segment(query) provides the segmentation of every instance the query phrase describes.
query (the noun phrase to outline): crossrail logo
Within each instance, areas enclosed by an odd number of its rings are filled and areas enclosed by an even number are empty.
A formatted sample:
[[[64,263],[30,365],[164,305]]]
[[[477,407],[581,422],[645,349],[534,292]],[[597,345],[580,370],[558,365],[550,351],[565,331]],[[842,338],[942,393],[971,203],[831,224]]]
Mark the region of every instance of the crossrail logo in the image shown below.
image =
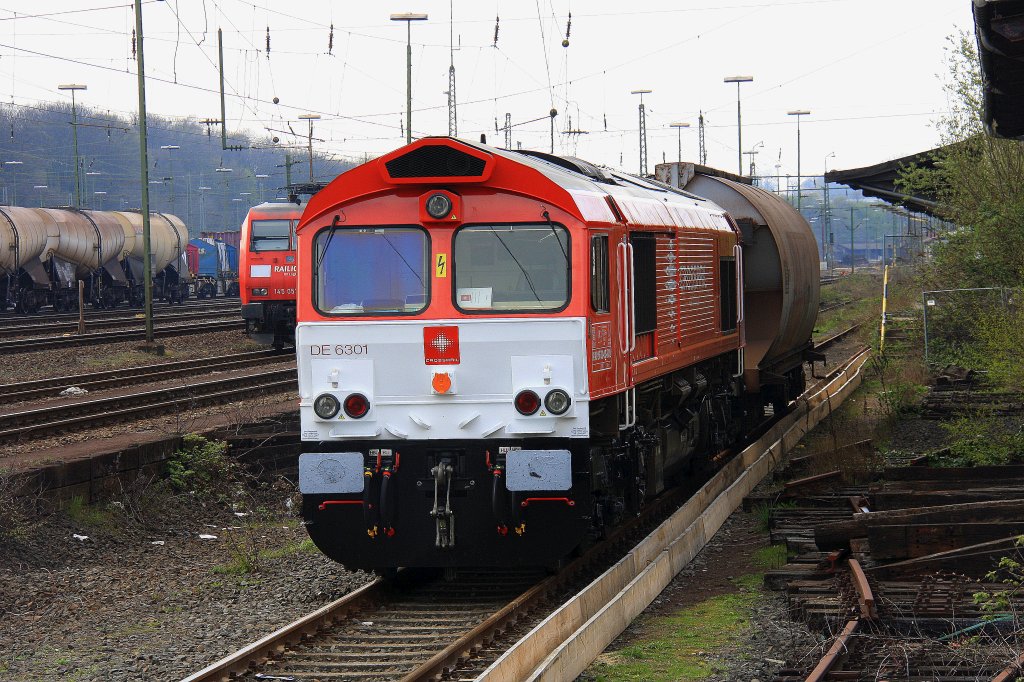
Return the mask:
[[[459,334],[457,326],[439,326],[435,327],[424,327],[423,331],[424,337],[424,360],[426,365],[445,365],[460,364]]]

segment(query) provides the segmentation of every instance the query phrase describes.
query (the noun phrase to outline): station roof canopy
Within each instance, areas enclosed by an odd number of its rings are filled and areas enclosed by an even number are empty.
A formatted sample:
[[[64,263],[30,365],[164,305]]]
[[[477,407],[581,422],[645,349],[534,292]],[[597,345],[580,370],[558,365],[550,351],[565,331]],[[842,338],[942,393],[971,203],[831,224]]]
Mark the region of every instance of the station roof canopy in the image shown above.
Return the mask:
[[[902,189],[897,188],[895,183],[901,168],[912,166],[928,168],[934,166],[936,153],[940,148],[860,168],[828,171],[825,176],[826,182],[843,184],[861,191],[865,196],[879,198],[891,204],[901,205],[912,211],[921,212],[931,215],[936,215],[939,207],[937,197],[925,195],[914,195],[905,193]]]
[[[985,128],[994,136],[1024,140],[1024,0],[973,0],[975,24],[983,79]]]

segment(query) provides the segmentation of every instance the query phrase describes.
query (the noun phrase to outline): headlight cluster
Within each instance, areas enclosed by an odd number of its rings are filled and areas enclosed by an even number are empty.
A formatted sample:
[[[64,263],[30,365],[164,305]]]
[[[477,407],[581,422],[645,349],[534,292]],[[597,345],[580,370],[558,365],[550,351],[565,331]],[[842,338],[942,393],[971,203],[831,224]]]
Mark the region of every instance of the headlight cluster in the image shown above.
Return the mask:
[[[545,397],[543,403],[549,413],[557,416],[565,413],[571,405],[571,397],[564,389],[552,389]],[[537,393],[528,389],[519,392],[515,397],[514,402],[516,410],[522,415],[527,416],[535,414],[541,406],[541,400]]]
[[[370,402],[367,397],[359,393],[350,394],[343,401],[339,401],[337,397],[330,393],[325,393],[318,396],[313,403],[314,413],[321,419],[327,420],[336,417],[343,408],[348,417],[355,419],[363,418],[370,410]]]
[[[251,291],[253,296],[264,296],[268,295],[268,288],[253,288]]]

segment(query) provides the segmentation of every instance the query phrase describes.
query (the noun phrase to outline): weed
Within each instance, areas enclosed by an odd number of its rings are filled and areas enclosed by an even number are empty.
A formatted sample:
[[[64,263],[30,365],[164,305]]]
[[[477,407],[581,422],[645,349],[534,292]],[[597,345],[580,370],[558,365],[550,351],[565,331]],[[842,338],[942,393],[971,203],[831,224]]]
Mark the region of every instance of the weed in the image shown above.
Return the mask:
[[[168,462],[168,473],[171,484],[175,490],[190,492],[200,496],[224,495],[225,486],[231,483],[233,464],[226,455],[228,444],[218,441],[210,441],[198,434],[188,434],[183,437],[183,447],[175,452]]]
[[[753,560],[757,566],[767,569],[772,569],[779,568],[786,564],[788,559],[787,548],[785,544],[777,544],[755,550]]]
[[[95,528],[103,528],[111,525],[112,517],[109,511],[86,502],[83,496],[78,495],[71,498],[65,508],[65,512],[68,518],[74,523],[81,526]]]
[[[271,549],[260,549],[256,547],[254,534],[250,532],[244,532],[231,546],[231,560],[226,563],[220,564],[213,568],[213,573],[225,575],[243,575],[260,571],[268,561],[287,557],[298,554],[314,554],[319,553],[313,542],[308,538],[300,542],[290,543],[283,546]]]
[[[755,526],[758,531],[768,533],[771,528],[774,513],[780,509],[788,509],[795,508],[796,503],[791,501],[775,501],[777,502],[762,503],[755,506],[752,511],[756,520]]]
[[[917,409],[920,399],[926,391],[927,375],[921,364],[891,355],[876,354],[871,357],[870,364],[873,375],[877,378],[880,389],[877,394],[878,400],[884,415],[888,420],[893,421],[910,414]]]
[[[937,458],[941,464],[953,466],[1001,465],[1019,462],[1024,458],[1024,424],[1009,425],[994,415],[974,414],[941,424],[948,433],[950,440],[948,456]]]
[[[21,494],[21,481],[16,475],[0,468],[0,540],[19,540],[27,538],[38,523],[36,509],[41,500],[41,491],[34,495],[25,496]]]

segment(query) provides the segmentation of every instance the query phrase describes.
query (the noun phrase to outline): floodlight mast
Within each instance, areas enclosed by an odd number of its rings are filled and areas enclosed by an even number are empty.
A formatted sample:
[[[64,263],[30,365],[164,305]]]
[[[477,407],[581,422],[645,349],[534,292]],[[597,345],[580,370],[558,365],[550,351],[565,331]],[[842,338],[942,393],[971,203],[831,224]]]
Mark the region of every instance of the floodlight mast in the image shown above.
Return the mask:
[[[646,121],[643,99],[643,95],[654,92],[650,89],[631,90],[631,94],[640,95],[639,114],[639,141],[640,163],[640,173],[641,177],[646,176],[648,171],[647,156]]]
[[[407,24],[407,106],[406,129],[406,140],[407,144],[411,144],[412,138],[411,90],[412,72],[411,27],[412,21],[424,21],[428,19],[428,15],[420,13],[397,13],[389,15],[392,21],[405,21]]]
[[[801,179],[801,147],[800,120],[802,116],[811,114],[811,110],[792,110],[787,112],[787,115],[796,116],[797,120],[797,209],[800,213],[802,204],[801,201],[802,196]]]
[[[738,75],[736,76],[729,76],[724,78],[724,83],[736,83],[737,89],[737,126],[738,142],[737,146],[738,162],[738,175],[742,175],[742,138],[741,115],[740,88],[741,84],[753,81],[753,76],[745,75]]]

